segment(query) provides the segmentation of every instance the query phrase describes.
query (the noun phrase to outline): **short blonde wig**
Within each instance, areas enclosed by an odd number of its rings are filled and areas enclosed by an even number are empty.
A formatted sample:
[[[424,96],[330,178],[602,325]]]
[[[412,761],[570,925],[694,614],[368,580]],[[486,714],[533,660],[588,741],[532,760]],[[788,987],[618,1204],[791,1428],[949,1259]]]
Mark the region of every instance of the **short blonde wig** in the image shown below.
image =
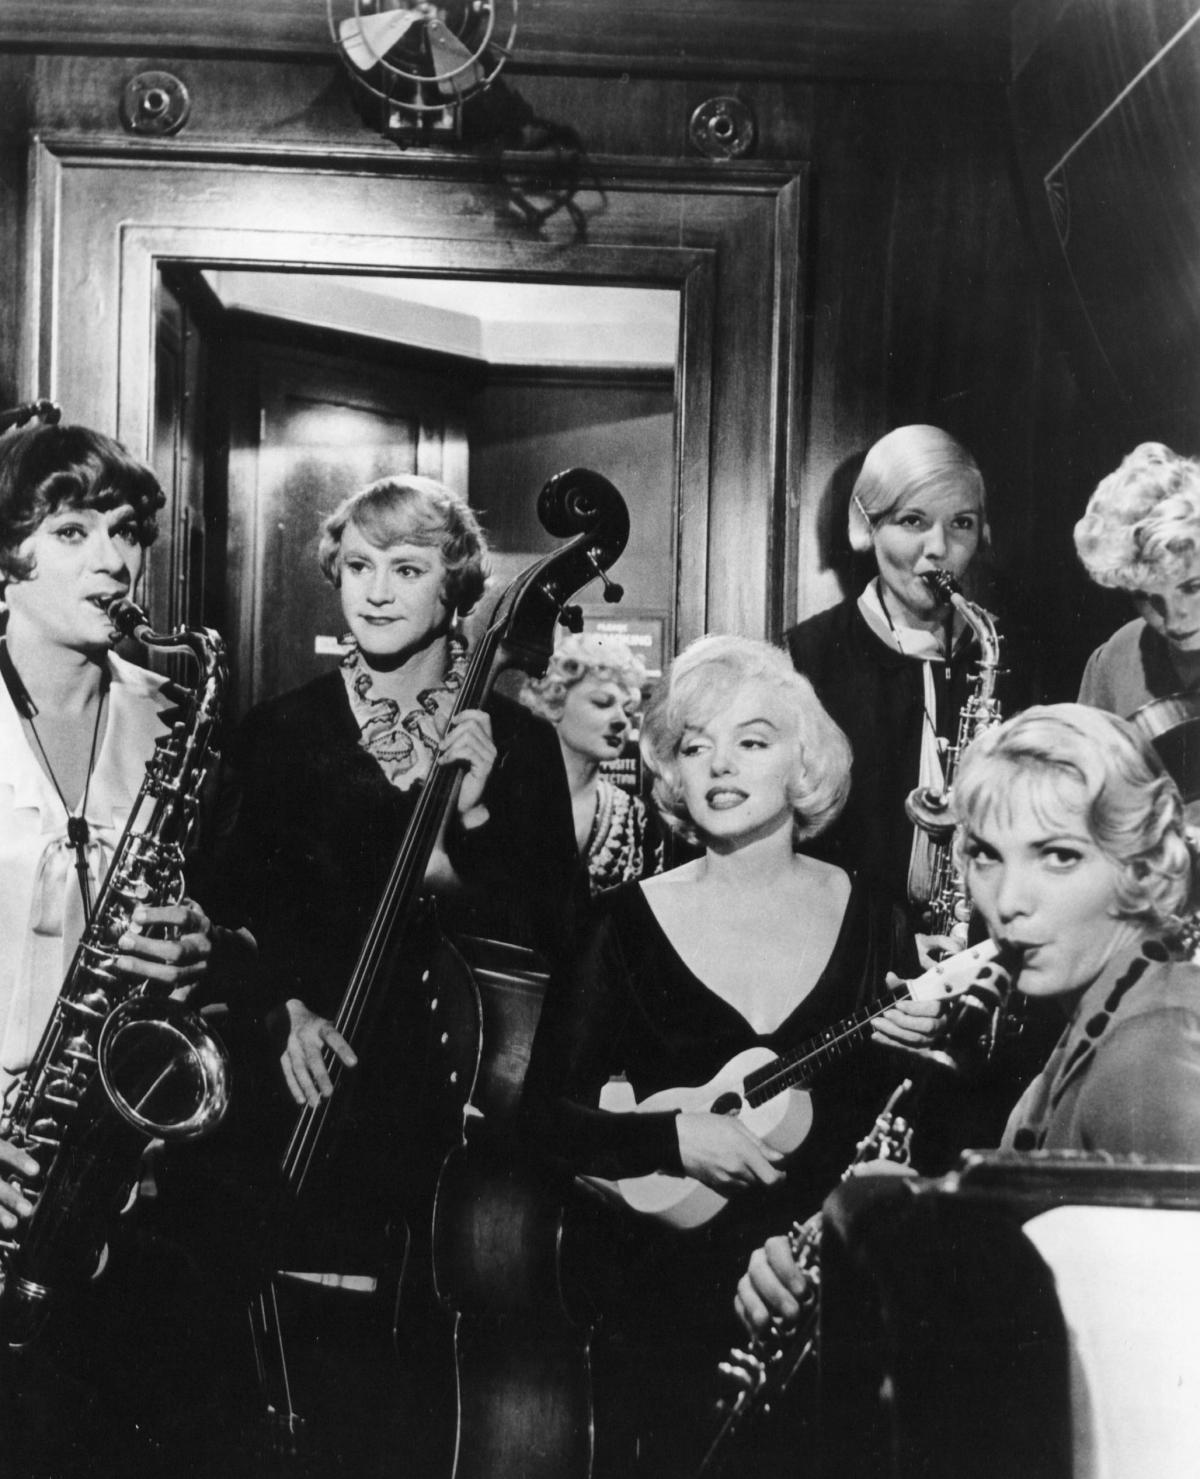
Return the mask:
[[[679,752],[686,730],[706,723],[749,683],[764,682],[778,688],[789,700],[797,731],[795,766],[789,791],[794,814],[794,835],[796,842],[814,837],[831,825],[843,808],[849,789],[852,756],[849,742],[821,704],[810,682],[795,670],[787,654],[763,641],[731,635],[710,635],[694,641],[674,661],[652,696],[643,721],[641,744],[643,758],[654,779],[653,798],[667,825],[693,843],[702,841],[686,808],[679,773]]]
[[[417,475],[402,475],[380,479],[346,498],[321,526],[318,554],[321,571],[335,588],[340,586],[341,539],[347,525],[353,524],[371,544],[381,548],[400,542],[438,549],[446,569],[446,601],[453,612],[465,616],[475,605],[483,591],[487,575],[487,544],[474,512],[462,496],[438,481]]]
[[[1119,468],[1099,483],[1074,531],[1077,554],[1092,580],[1101,585],[1136,591],[1161,578],[1174,578],[1191,563],[1200,547],[1200,464],[1173,451],[1161,443],[1146,442],[1125,457]]]
[[[1187,908],[1191,889],[1191,859],[1184,833],[1184,810],[1179,791],[1155,753],[1127,720],[1091,706],[1066,703],[1032,707],[978,737],[965,751],[953,790],[953,810],[959,826],[956,845],[961,866],[965,830],[983,825],[989,815],[1005,815],[1013,807],[1014,782],[1021,777],[1033,784],[1033,805],[1044,806],[1049,817],[1058,806],[1081,818],[1098,847],[1118,868],[1115,917],[1143,922],[1158,930],[1175,928]]]
[[[983,478],[973,457],[953,436],[935,426],[916,424],[896,428],[874,443],[866,456],[853,489],[848,515],[848,535],[852,550],[863,554],[871,551],[873,530],[888,514],[921,493],[947,486],[966,488],[977,504],[981,522],[981,543],[989,539],[986,521],[986,496]]]
[[[623,689],[623,706],[631,714],[641,707],[642,690],[648,676],[642,661],[621,641],[585,633],[568,635],[559,642],[542,677],[525,679],[519,695],[520,701],[541,717],[555,724],[561,719],[569,690],[589,677],[605,682],[614,682]]]

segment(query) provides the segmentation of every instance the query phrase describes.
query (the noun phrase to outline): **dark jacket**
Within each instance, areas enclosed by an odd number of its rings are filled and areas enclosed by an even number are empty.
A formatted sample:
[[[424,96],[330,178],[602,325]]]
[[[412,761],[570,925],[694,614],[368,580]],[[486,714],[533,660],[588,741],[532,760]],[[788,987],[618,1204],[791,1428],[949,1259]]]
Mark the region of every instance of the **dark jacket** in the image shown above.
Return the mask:
[[[809,678],[827,711],[849,739],[853,752],[850,796],[841,817],[806,849],[878,884],[892,899],[905,904],[913,828],[905,812],[905,799],[918,783],[924,711],[923,662],[888,646],[873,633],[852,597],[787,631],[785,641],[796,669]],[[979,648],[969,632],[956,648],[949,666],[934,664],[939,734],[953,740],[960,710],[968,694]]]
[[[264,1008],[294,995],[323,1015],[334,1016],[416,804],[418,791],[401,792],[389,784],[376,762],[363,750],[341,677],[336,670],[250,711],[228,745],[214,852],[216,865],[203,893],[214,918],[248,927],[260,947],[253,994]],[[440,912],[449,929],[461,913],[470,928],[554,954],[573,931],[586,883],[575,845],[569,794],[554,731],[498,695],[488,702],[499,756],[485,798],[492,816],[477,833],[461,834],[452,822],[447,851],[469,887],[466,900],[448,900]]]

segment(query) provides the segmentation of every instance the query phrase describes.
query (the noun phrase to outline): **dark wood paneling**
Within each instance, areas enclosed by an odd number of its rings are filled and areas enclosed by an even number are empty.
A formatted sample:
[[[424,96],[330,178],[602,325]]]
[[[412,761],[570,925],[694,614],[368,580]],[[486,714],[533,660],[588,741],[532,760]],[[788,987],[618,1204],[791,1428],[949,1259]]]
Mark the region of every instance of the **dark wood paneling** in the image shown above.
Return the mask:
[[[27,198],[26,177],[26,140],[30,110],[31,70],[21,59],[0,55],[0,406],[14,405],[25,391],[28,399],[40,393],[39,386],[29,387],[18,365],[18,345],[22,342],[21,329],[24,311],[24,279],[21,271]]]
[[[1074,556],[1073,527],[1097,482],[1141,439],[1165,440],[1190,453],[1200,449],[1200,419],[1194,387],[1200,368],[1200,313],[1194,287],[1200,228],[1194,185],[1200,118],[1194,85],[1200,37],[1197,0],[1088,0],[1087,4],[1021,6],[1016,17],[1016,74],[1011,93],[1014,139],[1057,374],[1041,380],[1036,408],[1033,531],[1025,556],[1040,589],[1043,625],[1055,634],[1051,675],[1057,696],[1073,697],[1086,654],[1131,614],[1126,601],[1089,585]]]
[[[803,234],[804,275],[785,292],[796,318],[779,322],[773,350],[788,370],[770,415],[777,456],[742,461],[745,416],[719,416],[712,433],[727,509],[703,539],[724,570],[742,562],[772,566],[770,628],[829,604],[840,595],[834,479],[875,437],[902,418],[940,420],[965,436],[989,476],[1000,564],[1029,578],[1038,593],[1061,584],[1072,560],[1067,522],[1087,490],[1093,434],[1057,341],[1046,331],[1036,272],[1026,253],[1010,171],[1005,92],[961,70],[938,86],[838,82],[839,56],[829,36],[828,80],[791,83],[755,78],[752,67],[737,76],[670,75],[673,62],[642,57],[654,75],[513,70],[504,81],[520,105],[575,134],[589,155],[646,159],[645,190],[674,194],[681,178],[671,158],[690,159],[690,189],[703,190],[739,172],[689,156],[687,120],[697,103],[717,92],[733,92],[751,105],[758,123],[757,160],[809,159],[814,193],[811,224],[784,209],[773,230]],[[193,92],[192,122],[163,152],[230,160],[249,143],[343,168],[358,164],[393,178],[372,184],[375,200],[410,199],[403,230],[426,236],[426,188],[408,181],[419,150],[398,151],[362,124],[334,62],[169,59]],[[139,56],[38,57],[33,120],[43,133],[67,132],[107,148],[136,148],[120,133],[115,107],[123,81],[142,64]],[[742,268],[731,251],[719,285],[735,305],[719,325],[693,320],[683,354],[719,365],[730,383],[744,365],[747,322],[757,326],[782,288]],[[459,171],[459,215],[469,231],[520,236],[503,184],[518,154],[487,185],[477,182],[478,164],[462,155],[434,158],[433,167]],[[693,593],[682,629],[694,631],[715,618],[754,630],[762,620],[757,601],[704,590],[693,544],[684,544],[684,588]],[[914,20],[910,6],[846,6],[840,7],[866,57],[887,24],[894,39]],[[774,511],[763,539],[746,542],[740,509],[753,510],[756,529],[764,499]],[[816,10],[788,2],[790,16],[772,36],[781,52],[794,42],[796,16]],[[592,189],[587,228],[601,244],[612,230]],[[807,324],[810,350],[802,366],[790,332]],[[650,36],[671,7],[640,6]],[[708,415],[708,400],[680,408],[681,426]],[[543,242],[565,241],[561,216],[542,229]],[[981,9],[966,3],[947,24],[965,26]],[[645,199],[645,241],[663,203]],[[892,47],[891,76],[903,71],[905,47]],[[743,243],[747,260],[753,257],[761,221]],[[608,189],[617,177],[607,163],[598,183]],[[783,7],[755,8],[752,25]],[[709,477],[697,464],[684,469],[683,478]],[[708,512],[693,502],[689,530]],[[715,13],[689,5],[700,26]],[[693,30],[681,25],[682,46],[693,46]],[[629,201],[616,212],[631,231]],[[11,258],[0,265],[6,284],[15,269]],[[522,1],[527,35],[534,8]],[[19,178],[23,151],[8,161]],[[301,7],[284,3],[278,23]],[[681,228],[696,245],[694,221]],[[1046,533],[1056,508],[1060,527]]]
[[[548,477],[568,466],[585,466],[602,473],[620,490],[629,506],[631,529],[628,545],[612,575],[626,590],[623,609],[662,615],[672,636],[677,521],[674,434],[674,385],[668,384],[583,377],[573,381],[560,375],[506,372],[474,399],[470,418],[471,502],[480,510],[494,548],[527,563],[531,555],[553,548],[555,541],[542,530],[536,516],[536,495]],[[597,603],[601,598],[599,584],[589,587],[583,599]]]
[[[1032,46],[1011,92],[1015,135],[1034,232],[1058,313],[1083,379],[1107,417],[1123,422],[1129,436],[1150,435],[1200,444],[1200,420],[1191,388],[1200,369],[1200,310],[1195,301],[1195,264],[1200,252],[1200,220],[1192,180],[1200,130],[1195,78],[1200,59],[1200,4],[1195,0],[1148,0],[1134,7],[1115,0],[1063,10]]]
[[[764,80],[749,82],[705,76],[690,79],[529,74],[506,77],[488,96],[489,121],[474,153],[490,151],[497,138],[489,128],[517,130],[521,120],[533,119],[535,134],[569,136],[584,155],[700,157],[688,141],[688,123],[696,106],[716,95],[733,93],[751,108],[757,128],[752,157],[763,159],[807,158],[810,148],[811,87]],[[358,114],[351,84],[334,58],[306,63],[283,59],[271,62],[172,56],[156,62],[178,76],[190,91],[191,110],[187,126],[166,146],[185,149],[197,141],[247,141],[284,148],[318,144],[391,156],[398,151]],[[31,124],[41,132],[104,135],[127,138],[119,119],[119,103],[125,83],[147,65],[144,55],[125,56],[51,55],[7,61],[11,72],[28,71],[33,78]]]
[[[760,0],[753,5],[722,0],[521,0],[516,50],[517,66],[557,70],[596,69],[665,75],[699,71],[728,76],[833,76],[1002,78],[1007,71],[1010,0]],[[107,0],[84,6],[73,0],[8,0],[0,14],[0,45],[53,49],[188,53],[320,56],[331,47],[325,6],[312,0],[277,0],[271,5],[248,5],[242,0],[211,0],[206,4],[182,4],[168,0]]]
[[[1004,562],[1017,562],[1030,518],[1030,436],[1039,330],[1032,269],[1020,230],[1009,163],[1003,93],[865,85],[820,90],[814,168],[816,180],[811,392],[802,559],[814,580],[801,594],[801,615],[822,608],[840,593],[848,554],[844,530],[852,461],[886,430],[914,420],[938,424],[960,437],[980,461],[991,493],[996,544]]]

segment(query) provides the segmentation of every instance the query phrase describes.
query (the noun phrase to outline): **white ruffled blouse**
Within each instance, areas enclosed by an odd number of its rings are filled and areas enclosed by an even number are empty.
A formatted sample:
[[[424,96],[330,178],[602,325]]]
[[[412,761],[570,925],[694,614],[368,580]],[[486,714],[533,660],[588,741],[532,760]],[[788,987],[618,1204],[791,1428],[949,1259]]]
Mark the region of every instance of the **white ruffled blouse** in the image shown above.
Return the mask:
[[[61,988],[83,928],[83,909],[75,866],[75,855],[66,838],[67,812],[29,744],[7,687],[0,683],[0,1095],[31,1060]],[[89,787],[86,814],[90,835],[88,862],[95,898],[140,789],[156,739],[168,730],[160,715],[171,706],[159,676],[111,654],[107,725]]]

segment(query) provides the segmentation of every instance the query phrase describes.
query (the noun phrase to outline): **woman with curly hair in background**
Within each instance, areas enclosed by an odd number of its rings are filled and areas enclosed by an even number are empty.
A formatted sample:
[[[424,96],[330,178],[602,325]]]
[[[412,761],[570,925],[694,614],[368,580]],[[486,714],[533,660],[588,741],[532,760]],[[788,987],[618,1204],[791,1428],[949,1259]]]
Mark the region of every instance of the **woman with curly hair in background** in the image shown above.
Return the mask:
[[[633,731],[647,674],[643,664],[624,644],[586,634],[566,636],[554,652],[543,676],[525,681],[520,700],[536,714],[555,726],[570,790],[577,846],[586,861],[592,895],[662,870],[664,839],[641,798],[601,772],[603,761],[619,759]]]
[[[1094,583],[1130,592],[1137,615],[1094,651],[1085,670],[1078,701],[1128,717],[1153,700],[1200,688],[1200,464],[1159,443],[1142,443],[1098,485],[1075,529],[1075,545],[1081,561]]]

